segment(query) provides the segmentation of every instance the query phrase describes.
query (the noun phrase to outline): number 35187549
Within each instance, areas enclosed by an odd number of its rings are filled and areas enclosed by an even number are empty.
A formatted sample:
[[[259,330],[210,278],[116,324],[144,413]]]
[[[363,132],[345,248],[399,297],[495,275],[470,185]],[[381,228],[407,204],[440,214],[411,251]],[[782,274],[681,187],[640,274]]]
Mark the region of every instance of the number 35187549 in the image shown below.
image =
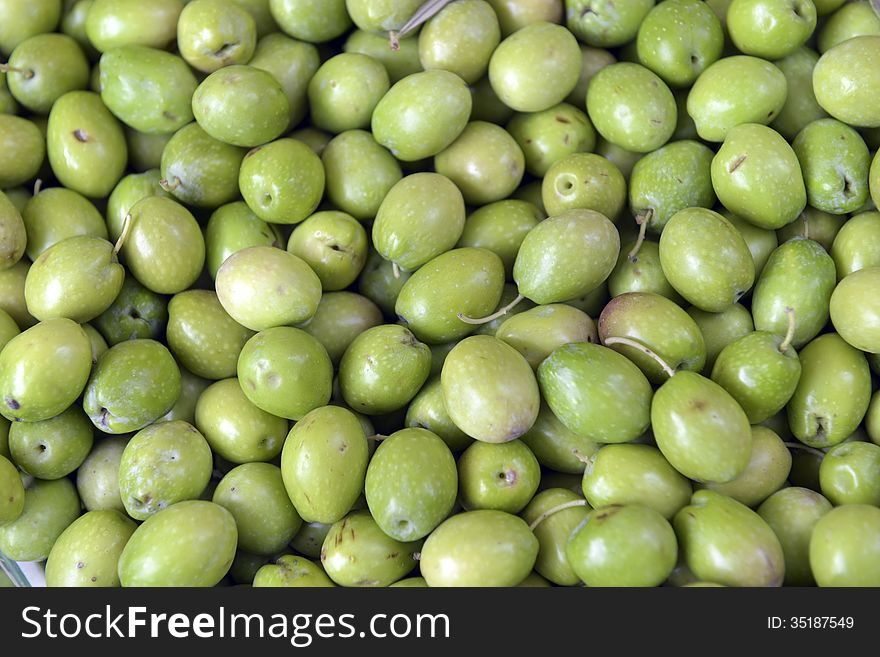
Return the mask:
[[[801,616],[785,617],[771,616],[767,619],[768,629],[852,629],[854,626],[854,618],[847,616]]]

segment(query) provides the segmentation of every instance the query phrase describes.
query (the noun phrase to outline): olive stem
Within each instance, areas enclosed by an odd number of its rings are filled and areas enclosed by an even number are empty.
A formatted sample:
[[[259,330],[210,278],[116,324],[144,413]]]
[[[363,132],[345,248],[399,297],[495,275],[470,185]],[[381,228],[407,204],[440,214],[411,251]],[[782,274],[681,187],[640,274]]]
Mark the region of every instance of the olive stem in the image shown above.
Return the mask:
[[[23,69],[10,66],[7,64],[0,64],[0,72],[5,73],[17,73],[23,75],[27,79],[32,79],[35,74],[33,70],[27,69]]]
[[[795,316],[795,310],[791,307],[786,307],[784,311],[786,313],[788,320],[788,325],[787,332],[782,343],[779,346],[779,352],[783,354],[788,350],[794,337],[796,325]]]
[[[563,503],[549,509],[538,516],[529,526],[530,531],[534,531],[544,520],[558,512],[571,508],[588,506],[586,499],[579,499]]]
[[[400,279],[401,275],[401,271],[397,263],[396,262],[392,262],[392,273],[395,279]]]
[[[818,449],[807,446],[800,443],[792,442],[783,442],[784,445],[790,449],[798,449],[812,454],[824,459],[825,453]]]
[[[653,214],[653,210],[649,208],[639,212],[635,217],[635,221],[639,227],[639,233],[635,244],[626,257],[632,262],[635,262],[638,253],[645,239],[647,226]]]
[[[658,363],[670,378],[676,374],[676,370],[671,366],[650,348],[630,338],[612,336],[605,339],[604,344],[606,346],[617,344],[621,344],[632,347],[647,355]]]
[[[43,180],[39,178],[38,177],[35,181],[33,191],[33,196],[37,196],[40,192],[42,187]]]
[[[391,50],[395,51],[399,50],[399,40],[406,37],[441,10],[445,5],[449,4],[452,0],[428,0],[416,10],[407,22],[397,31],[389,31],[389,45]]]
[[[367,440],[380,441],[385,439],[389,437],[389,436],[381,434],[376,434],[369,436],[366,438]]]
[[[159,186],[165,191],[170,193],[177,189],[180,186],[181,182],[179,178],[175,177],[174,183],[167,179],[163,179],[159,181]]]
[[[577,449],[573,449],[572,452],[575,458],[582,463],[586,464],[590,462],[590,457],[585,455]]]
[[[130,211],[125,217],[122,231],[115,245],[114,244],[113,254],[117,256],[121,249],[129,233],[132,222],[132,217]]]
[[[462,313],[457,314],[458,319],[465,323],[473,325],[480,325],[488,323],[506,314],[519,303],[524,299],[523,295],[519,294],[508,304],[500,308],[495,312],[485,317],[479,318],[472,318],[467,316]]]

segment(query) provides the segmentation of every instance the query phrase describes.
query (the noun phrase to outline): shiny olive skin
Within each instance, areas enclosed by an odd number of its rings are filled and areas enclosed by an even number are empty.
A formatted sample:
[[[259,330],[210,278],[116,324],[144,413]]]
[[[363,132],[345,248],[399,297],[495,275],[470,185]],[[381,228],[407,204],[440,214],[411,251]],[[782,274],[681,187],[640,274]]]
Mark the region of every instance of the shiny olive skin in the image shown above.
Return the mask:
[[[543,397],[554,413],[569,429],[598,443],[628,442],[638,437],[648,428],[652,394],[650,384],[638,367],[625,357],[605,346],[582,343],[563,345],[553,352],[538,368],[538,379]]]
[[[747,416],[735,400],[722,388],[710,380],[694,372],[679,371],[657,390],[651,408],[651,423],[657,445],[669,461],[679,472],[696,481],[726,483],[741,475],[749,463],[752,438]]]
[[[676,370],[702,371],[706,359],[706,346],[701,332],[695,321],[679,306],[665,297],[653,293],[632,292],[617,296],[604,307],[598,321],[599,339],[604,343],[608,337],[623,337],[635,340],[651,349]],[[626,356],[638,366],[652,383],[659,384],[669,377],[655,360],[629,345],[614,344],[610,347]]]
[[[580,581],[568,562],[565,551],[569,536],[588,515],[590,507],[572,507],[555,513],[545,518],[533,531],[539,543],[538,555],[534,567],[537,572],[555,584],[562,586],[574,586]],[[521,517],[530,524],[536,521],[540,515],[560,505],[581,499],[576,493],[562,488],[550,488],[536,494],[522,512]]]
[[[34,479],[25,486],[24,505],[20,515],[15,519],[0,526],[0,550],[6,557],[16,561],[41,561],[47,558],[53,545],[61,534],[80,514],[80,502],[73,484],[67,477],[49,481]]]
[[[215,489],[212,501],[230,511],[235,519],[237,527],[239,549],[258,554],[271,555],[283,550],[300,528],[302,521],[288,497],[284,487],[280,467],[266,463],[249,463],[238,466],[226,474]]]
[[[830,333],[818,337],[804,347],[799,353],[802,369],[802,373],[793,397],[786,407],[789,425],[795,437],[811,447],[820,448],[830,447],[842,442],[854,432],[864,417],[870,402],[871,388],[869,367],[863,353],[850,346],[838,334]]]
[[[664,275],[675,290],[695,306],[708,312],[720,312],[739,300],[751,287],[755,279],[754,262],[743,237],[728,220],[714,211],[702,208],[687,208],[676,213],[670,218],[660,237],[659,256]]]
[[[689,480],[675,470],[655,446],[635,444],[619,444],[615,445],[604,445],[587,460],[582,482],[583,493],[588,502],[596,508],[612,505],[639,504],[653,509],[669,520],[690,501],[692,486]]]
[[[739,338],[724,348],[718,356],[712,370],[712,379],[727,390],[742,406],[752,424],[760,423],[782,410],[794,394],[801,372],[801,366],[794,349],[789,346],[782,351],[783,337],[759,330]]]
[[[492,444],[476,441],[467,448],[458,459],[459,496],[463,508],[468,510],[479,509],[494,509],[518,514],[534,495],[540,483],[540,466],[533,453],[522,441],[515,440],[500,444]]]
[[[827,323],[829,316],[829,304],[836,281],[836,273],[833,260],[821,246],[813,240],[796,238],[782,244],[772,253],[754,289],[752,300],[752,313],[756,330],[785,335],[789,321],[785,308],[793,308],[796,324],[792,346],[798,349],[815,337]],[[798,276],[797,284],[793,284],[793,276],[796,271]]]
[[[153,515],[137,528],[123,550],[119,562],[118,571],[122,587],[171,586],[209,587],[216,585],[228,571],[233,562],[237,540],[237,530],[233,516],[224,508],[209,501],[191,500],[177,503]]]
[[[702,490],[694,493],[690,505],[681,510],[674,519],[674,526],[685,561],[697,577],[703,580],[729,586],[780,586],[783,582],[785,567],[784,554],[779,541],[768,524],[758,514],[732,499],[714,491]]]
[[[46,140],[48,158],[54,173],[61,183],[85,196],[93,198],[106,197],[122,176],[127,160],[127,146],[122,128],[101,100],[100,96],[92,92],[78,90],[69,92],[55,102],[50,113]]]
[[[152,515],[180,501],[198,499],[210,480],[212,468],[212,455],[208,443],[196,428],[182,420],[154,424],[138,432],[127,444],[123,452],[119,468],[119,485],[121,497],[127,513],[136,520],[145,520]]]
[[[584,460],[590,456],[598,449],[598,445],[589,438],[574,433],[557,418],[547,404],[542,402],[534,424],[520,439],[533,453],[541,465],[556,472],[575,475],[583,472],[585,467]]]
[[[179,368],[172,355],[164,345],[151,339],[137,339],[119,343],[103,354],[92,371],[83,397],[83,406],[96,428],[106,433],[118,434],[143,429],[172,409],[181,392],[181,378]]]
[[[326,573],[336,584],[349,587],[368,587],[387,586],[407,575],[417,565],[413,555],[422,545],[421,541],[404,543],[391,538],[382,531],[367,511],[354,511],[331,527],[322,546],[320,559]]]
[[[456,425],[473,438],[492,443],[503,443],[519,437],[531,428],[538,414],[540,398],[537,381],[528,362],[512,347],[494,337],[479,334],[461,341],[451,351],[444,362],[441,374],[443,394],[450,417]]]
[[[477,510],[456,514],[440,525],[427,539],[421,553],[420,569],[429,586],[459,587],[466,586],[513,586],[523,580],[531,571],[537,558],[539,543],[523,520],[501,511],[489,510]]]
[[[513,278],[517,283],[520,294],[539,304],[555,303],[587,294],[595,289],[608,278],[616,263],[619,252],[620,239],[616,228],[606,216],[593,210],[575,209],[563,212],[541,222],[527,234],[517,255],[513,270]]]
[[[465,337],[477,327],[459,320],[458,313],[473,318],[483,317],[496,310],[503,289],[504,273],[503,265],[499,257],[486,249],[465,247],[448,251],[439,255],[421,267],[403,284],[394,306],[395,312],[418,339],[429,344],[441,344]]]
[[[772,494],[784,487],[790,473],[792,462],[792,457],[787,447],[776,433],[764,426],[752,426],[752,448],[751,459],[742,474],[730,482],[722,483],[707,483],[705,487],[728,496],[744,505],[754,508]]]
[[[588,88],[586,102],[588,113],[598,133],[608,141],[627,150],[640,153],[648,153],[664,145],[671,137],[676,127],[677,115],[676,103],[671,91],[663,80],[646,67],[629,62],[621,62],[605,67],[594,76]]]
[[[450,513],[455,503],[459,482],[454,459],[447,445],[436,435],[425,429],[407,427],[382,440],[371,459],[365,476],[365,497],[372,516],[384,533],[399,541],[410,542],[423,538],[432,532]]]
[[[815,584],[809,561],[809,551],[811,535],[816,524],[820,518],[832,509],[831,503],[819,493],[809,489],[793,486],[779,490],[762,503],[757,512],[773,530],[782,545],[785,561],[785,584],[791,586],[809,586]]]
[[[809,564],[818,586],[862,586],[875,587],[880,585],[880,571],[878,555],[880,551],[880,508],[859,504],[848,504],[830,510],[816,522],[809,543]]]
[[[339,383],[343,397],[348,405],[354,410],[372,415],[387,413],[403,408],[415,395],[429,375],[431,358],[428,346],[418,341],[406,327],[395,325],[383,325],[368,329],[355,338],[344,353],[339,365]]]
[[[49,554],[46,564],[46,586],[51,587],[119,587],[119,579],[117,571],[119,557],[126,543],[136,529],[136,524],[120,512],[113,510],[89,511],[78,518],[58,537]]]
[[[197,123],[193,122],[177,131],[169,140],[162,151],[160,163],[163,189],[184,203],[198,207],[214,208],[233,201],[238,197],[238,187],[239,169],[247,150],[220,141],[212,137]]]
[[[56,417],[38,422],[15,422],[9,429],[9,448],[13,460],[24,472],[46,480],[58,479],[71,473],[81,465],[90,452],[93,442],[93,428],[88,418],[77,405],[73,405]]]
[[[535,370],[556,349],[570,343],[583,342],[598,342],[598,337],[594,322],[582,310],[563,304],[550,304],[528,309],[510,316],[500,324],[495,332],[495,336],[517,349]]]
[[[669,522],[653,509],[637,505],[598,507],[574,530],[566,547],[566,554],[573,570],[583,582],[592,587],[607,586],[657,586],[668,578],[676,563],[678,555],[676,536]],[[641,560],[634,557],[639,554],[646,555]]]
[[[338,406],[324,406],[310,412],[292,428],[284,444],[281,461],[282,477],[290,499],[305,522],[337,523],[350,511],[363,490],[369,455],[367,442],[362,425],[352,412]]]
[[[712,187],[710,170],[713,153],[708,147],[696,141],[688,139],[669,143],[639,159],[634,165],[630,176],[628,195],[630,208],[637,217],[640,213],[647,219],[649,231],[660,233],[674,214],[686,208],[702,207],[710,208],[715,200],[715,193]]]
[[[129,275],[123,282],[121,290],[109,308],[91,322],[111,346],[130,339],[144,338],[159,339],[164,334],[168,318],[167,302],[166,298],[147,289]]]
[[[79,325],[69,319],[59,318],[42,322],[15,336],[7,343],[0,354],[0,393],[2,400],[0,411],[6,419],[32,422],[44,420],[57,416],[75,401],[86,385],[92,366],[91,345],[88,337]],[[49,370],[45,366],[46,361],[54,364]]]
[[[829,449],[820,466],[819,475],[822,494],[837,507],[846,504],[868,504],[880,507],[880,489],[878,475],[880,471],[880,446],[870,443],[856,441],[842,443]]]
[[[875,292],[877,283],[880,278],[880,267],[867,267],[849,275],[839,282],[830,300],[830,317],[835,328],[848,343],[868,353],[880,353],[880,320]]]
[[[301,419],[306,413],[327,403],[331,395],[332,364],[326,351],[316,339],[304,331],[291,327],[281,326],[261,331],[247,341],[238,359],[237,372],[242,389],[249,400],[257,407],[276,416],[296,420]]]
[[[841,280],[850,274],[868,267],[880,266],[880,212],[873,211],[855,214],[841,226],[833,241],[830,253],[836,265],[838,280]]]

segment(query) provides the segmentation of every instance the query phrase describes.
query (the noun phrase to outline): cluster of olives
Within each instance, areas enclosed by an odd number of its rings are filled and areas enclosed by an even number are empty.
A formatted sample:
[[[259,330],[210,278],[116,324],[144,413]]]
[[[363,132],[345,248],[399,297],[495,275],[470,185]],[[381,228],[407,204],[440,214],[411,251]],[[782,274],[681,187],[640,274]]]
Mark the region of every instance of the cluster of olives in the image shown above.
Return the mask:
[[[17,561],[44,561],[51,586],[214,586],[447,586],[880,585],[880,392],[871,376],[880,374],[880,56],[880,19],[867,0],[185,0],[0,0],[0,256],[0,552]]]

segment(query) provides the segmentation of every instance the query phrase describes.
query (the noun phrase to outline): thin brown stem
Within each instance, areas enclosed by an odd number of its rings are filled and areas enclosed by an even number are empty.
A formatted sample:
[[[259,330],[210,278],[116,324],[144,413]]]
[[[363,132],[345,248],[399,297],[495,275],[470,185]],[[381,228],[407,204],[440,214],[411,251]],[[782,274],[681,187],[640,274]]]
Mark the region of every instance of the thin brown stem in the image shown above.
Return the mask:
[[[588,464],[591,458],[585,455],[577,449],[573,449],[572,452],[575,458],[582,463]]]
[[[170,193],[176,190],[181,184],[181,180],[176,176],[172,181],[167,179],[163,179],[159,181],[159,186],[165,191]]]
[[[519,293],[510,303],[500,308],[495,312],[485,317],[479,318],[472,318],[461,313],[457,314],[458,319],[468,324],[475,325],[480,325],[488,323],[505,315],[525,298]]]
[[[560,504],[549,509],[541,514],[529,525],[529,529],[533,531],[545,520],[551,516],[559,512],[570,508],[583,507],[589,506],[585,499],[579,499]]]
[[[807,452],[819,457],[824,459],[825,453],[818,449],[810,447],[806,445],[800,443],[794,442],[783,442],[784,445],[790,449],[795,449]]]
[[[612,336],[605,339],[604,344],[608,346],[616,344],[622,344],[636,349],[647,355],[658,363],[658,364],[670,378],[676,374],[676,370],[672,367],[654,351],[645,345],[637,341],[624,337]]]
[[[647,226],[653,214],[653,210],[649,208],[639,212],[635,217],[635,221],[639,227],[639,233],[635,244],[628,254],[628,258],[631,262],[635,262],[637,258],[637,255],[645,239],[646,235]]]
[[[784,354],[790,347],[795,334],[796,325],[795,310],[791,307],[786,307],[784,312],[787,314],[788,324],[787,332],[782,343],[779,346],[779,351]]]
[[[23,69],[15,67],[10,66],[7,64],[0,64],[0,73],[15,73],[20,74],[26,79],[32,79],[35,74],[33,70],[29,69]]]
[[[114,244],[113,254],[117,256],[129,234],[132,222],[132,216],[130,212],[125,217],[122,231],[115,245]]]
[[[417,9],[406,23],[397,32],[393,31],[389,31],[389,45],[391,50],[395,51],[399,50],[399,40],[405,38],[412,32],[413,32],[435,15],[453,0],[428,0]]]

